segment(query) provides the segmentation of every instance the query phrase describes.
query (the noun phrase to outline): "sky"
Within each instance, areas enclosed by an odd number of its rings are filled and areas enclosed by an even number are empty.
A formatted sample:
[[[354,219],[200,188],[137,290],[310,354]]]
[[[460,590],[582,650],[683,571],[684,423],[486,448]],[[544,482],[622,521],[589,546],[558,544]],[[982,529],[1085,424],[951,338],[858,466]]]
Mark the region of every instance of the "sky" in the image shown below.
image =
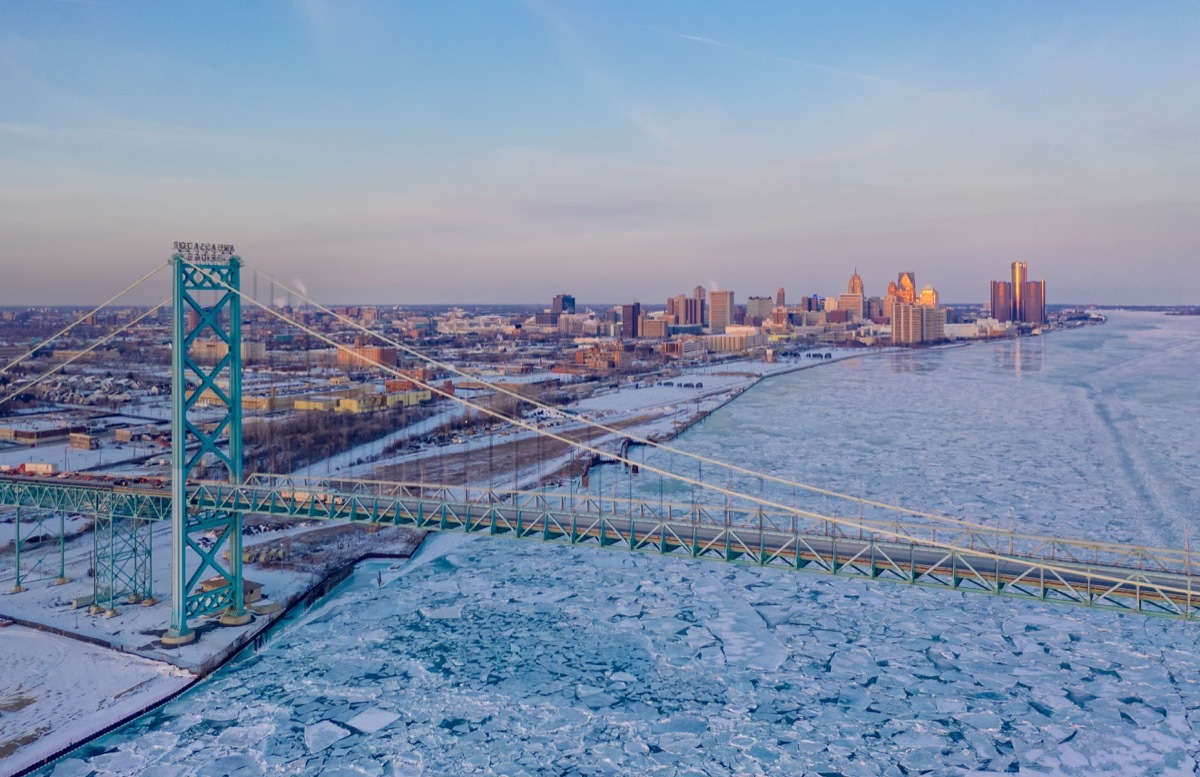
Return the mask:
[[[748,295],[839,294],[856,268],[873,296],[905,269],[951,302],[977,302],[1017,259],[1047,283],[1048,303],[1200,304],[1200,4],[1192,2],[754,2],[567,0],[446,0],[404,3],[387,0],[222,1],[0,0],[0,305],[98,303],[169,257],[174,240],[233,243],[248,266],[288,283],[299,282],[325,303],[547,302],[562,291],[587,301],[651,303],[702,285]],[[152,304],[170,293],[162,273],[127,299]]]

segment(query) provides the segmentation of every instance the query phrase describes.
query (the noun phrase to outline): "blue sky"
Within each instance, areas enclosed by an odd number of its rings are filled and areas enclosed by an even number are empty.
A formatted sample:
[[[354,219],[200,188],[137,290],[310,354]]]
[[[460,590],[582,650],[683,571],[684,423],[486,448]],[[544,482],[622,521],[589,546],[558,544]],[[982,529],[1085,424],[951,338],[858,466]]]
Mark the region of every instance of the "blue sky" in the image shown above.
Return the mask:
[[[1199,303],[1200,288],[1200,6],[1195,3],[942,3],[505,2],[163,2],[0,0],[0,304],[97,302],[168,256],[173,240],[232,242],[250,265],[289,281],[298,279],[327,302],[534,302],[566,290],[582,300],[651,302],[705,283],[746,295],[839,293],[856,266],[871,294],[880,294],[900,270],[912,270],[950,301],[978,301],[1015,259],[1029,262],[1031,277],[1047,279],[1050,302]],[[166,283],[139,298],[149,302],[167,294]]]

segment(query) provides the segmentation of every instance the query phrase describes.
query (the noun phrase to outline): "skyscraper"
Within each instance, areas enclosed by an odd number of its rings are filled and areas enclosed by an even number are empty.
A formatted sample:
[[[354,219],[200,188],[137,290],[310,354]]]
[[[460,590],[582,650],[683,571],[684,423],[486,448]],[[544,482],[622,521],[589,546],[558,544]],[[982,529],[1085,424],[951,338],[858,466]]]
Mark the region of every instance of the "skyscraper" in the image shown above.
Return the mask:
[[[897,295],[902,301],[915,304],[917,295],[914,272],[908,271],[899,273],[897,285]]]
[[[641,316],[641,304],[636,302],[631,304],[622,305],[621,310],[621,315],[622,337],[626,339],[635,339],[640,336],[639,327],[639,320]]]
[[[922,318],[920,308],[915,304],[898,300],[894,303],[891,321],[893,344],[914,344],[922,342],[923,338]]]
[[[945,339],[946,310],[943,308],[899,301],[894,306],[892,321],[892,344],[917,344],[927,342],[934,342]]]
[[[1027,281],[1027,266],[1025,262],[1014,262],[1011,266],[1012,280],[1008,282],[1002,281],[991,281],[990,293],[992,312],[992,316],[1001,322],[1011,321],[1023,323],[1041,324],[1046,322],[1046,294],[1045,281]]]
[[[1027,297],[1026,290],[1027,266],[1025,262],[1013,262],[1011,266],[1013,307],[1013,320],[1024,322],[1026,318],[1026,301]]]
[[[763,322],[770,320],[772,310],[774,306],[770,297],[764,296],[763,297],[751,296],[748,300],[746,308],[746,315],[757,320],[759,326]]]
[[[561,313],[574,314],[576,311],[576,306],[575,299],[572,295],[564,294],[558,294],[553,299],[551,313],[563,314]]]
[[[1045,293],[1045,280],[1040,281],[1027,281],[1026,286],[1026,322],[1036,324],[1046,324]]]
[[[785,307],[786,305],[785,291],[783,287],[779,287],[777,291],[776,296],[775,307]]]
[[[713,291],[711,295],[711,304],[709,314],[709,328],[713,334],[721,334],[725,332],[726,327],[732,323],[732,319],[734,304],[734,291]]]
[[[848,311],[851,320],[856,321],[861,320],[864,316],[864,304],[863,281],[856,271],[849,280],[847,288],[847,293],[840,295],[838,302],[839,309]]]
[[[1012,321],[1012,286],[1010,282],[1004,281],[992,281],[990,294],[991,304],[991,314],[993,318],[1002,323]]]
[[[666,319],[670,325],[679,326],[700,326],[703,322],[703,300],[695,297],[690,297],[680,294],[666,300]]]

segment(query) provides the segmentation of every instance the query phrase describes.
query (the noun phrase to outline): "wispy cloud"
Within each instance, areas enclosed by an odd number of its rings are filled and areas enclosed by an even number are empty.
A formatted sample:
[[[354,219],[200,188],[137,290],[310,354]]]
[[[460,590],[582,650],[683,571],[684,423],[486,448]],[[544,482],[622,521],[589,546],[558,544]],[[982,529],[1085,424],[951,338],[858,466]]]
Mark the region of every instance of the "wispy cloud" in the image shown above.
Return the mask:
[[[10,122],[0,122],[0,134],[15,135],[36,138],[74,140],[84,140],[109,139],[162,146],[172,145],[194,147],[199,145],[228,150],[240,149],[246,151],[269,152],[291,152],[302,148],[299,144],[277,138],[229,133],[180,125],[138,123],[97,126],[82,125],[62,128],[41,124]]]
[[[583,53],[585,46],[577,31],[554,7],[536,0],[526,0],[525,4],[552,32],[563,56],[612,106],[622,116],[646,136],[662,147],[674,153],[684,153],[695,150],[695,146],[685,134],[672,127],[649,109],[628,98],[617,86],[615,81]]]
[[[944,98],[961,96],[923,87],[919,87],[889,78],[845,68],[836,67],[805,59],[784,56],[748,48],[731,43],[703,36],[678,32],[651,27],[640,26],[640,29],[666,36],[736,52],[757,58],[825,73],[842,78],[934,97]]]

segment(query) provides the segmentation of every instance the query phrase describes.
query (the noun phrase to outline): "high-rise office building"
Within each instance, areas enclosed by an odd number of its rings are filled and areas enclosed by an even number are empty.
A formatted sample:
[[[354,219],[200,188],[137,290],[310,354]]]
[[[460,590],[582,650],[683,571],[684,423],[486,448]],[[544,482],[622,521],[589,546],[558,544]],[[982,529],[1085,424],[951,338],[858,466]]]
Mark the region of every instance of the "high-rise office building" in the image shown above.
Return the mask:
[[[1046,324],[1045,291],[1045,280],[1039,281],[1027,281],[1026,286],[1026,313],[1025,322],[1035,324]]]
[[[1013,262],[1011,266],[1013,306],[1013,319],[1022,322],[1026,321],[1026,295],[1027,267],[1026,262]]]
[[[786,305],[785,289],[781,287],[777,289],[775,305],[777,307],[785,307]]]
[[[576,306],[575,299],[572,295],[562,294],[558,294],[553,299],[551,312],[559,314],[565,313],[572,314],[576,313]]]
[[[847,311],[852,321],[860,321],[864,316],[864,301],[863,282],[856,270],[847,284],[847,293],[841,295],[838,299],[838,309]]]
[[[992,317],[1001,322],[1011,321],[1023,323],[1042,324],[1046,322],[1046,296],[1045,281],[1028,281],[1027,276],[1027,265],[1023,262],[1013,262],[1011,268],[1011,281],[991,281],[990,293]]]
[[[946,312],[944,308],[934,307],[900,301],[894,304],[892,320],[892,343],[897,344],[916,344],[939,341],[945,339]]]
[[[891,318],[892,336],[892,344],[915,344],[923,341],[922,315],[919,306],[898,299],[894,304]]]
[[[639,317],[638,331],[641,338],[656,339],[661,339],[667,337],[669,322],[664,318],[652,318],[644,314]]]
[[[711,295],[711,302],[709,312],[709,328],[713,334],[723,334],[727,326],[733,323],[734,291],[713,291]]]
[[[622,305],[621,310],[621,330],[623,339],[637,339],[640,335],[639,327],[641,314],[641,304],[636,302],[631,304]]]
[[[695,297],[690,297],[680,294],[666,300],[666,319],[668,324],[674,326],[701,326],[703,321],[703,300]]]
[[[757,320],[757,326],[769,320],[774,307],[772,298],[765,296],[761,297],[755,296],[750,296],[746,306],[746,316]]]
[[[1012,320],[1012,286],[1010,282],[1004,281],[992,281],[990,293],[991,316],[999,322],[1004,323]]]
[[[927,307],[938,307],[939,303],[939,293],[930,285],[926,285],[922,290],[917,300],[918,304]]]
[[[897,286],[897,296],[903,301],[909,303],[915,303],[917,295],[914,272],[901,272],[898,277]]]
[[[710,313],[706,297],[706,292],[703,286],[695,286],[693,297],[699,301],[700,313],[700,324],[703,326],[708,326]]]
[[[846,311],[849,316],[851,321],[859,321],[863,318],[864,308],[864,301],[862,293],[847,293],[841,295],[838,299],[838,309]]]
[[[924,342],[937,342],[945,340],[945,329],[947,317],[946,309],[935,306],[920,305],[922,313],[922,325]]]

